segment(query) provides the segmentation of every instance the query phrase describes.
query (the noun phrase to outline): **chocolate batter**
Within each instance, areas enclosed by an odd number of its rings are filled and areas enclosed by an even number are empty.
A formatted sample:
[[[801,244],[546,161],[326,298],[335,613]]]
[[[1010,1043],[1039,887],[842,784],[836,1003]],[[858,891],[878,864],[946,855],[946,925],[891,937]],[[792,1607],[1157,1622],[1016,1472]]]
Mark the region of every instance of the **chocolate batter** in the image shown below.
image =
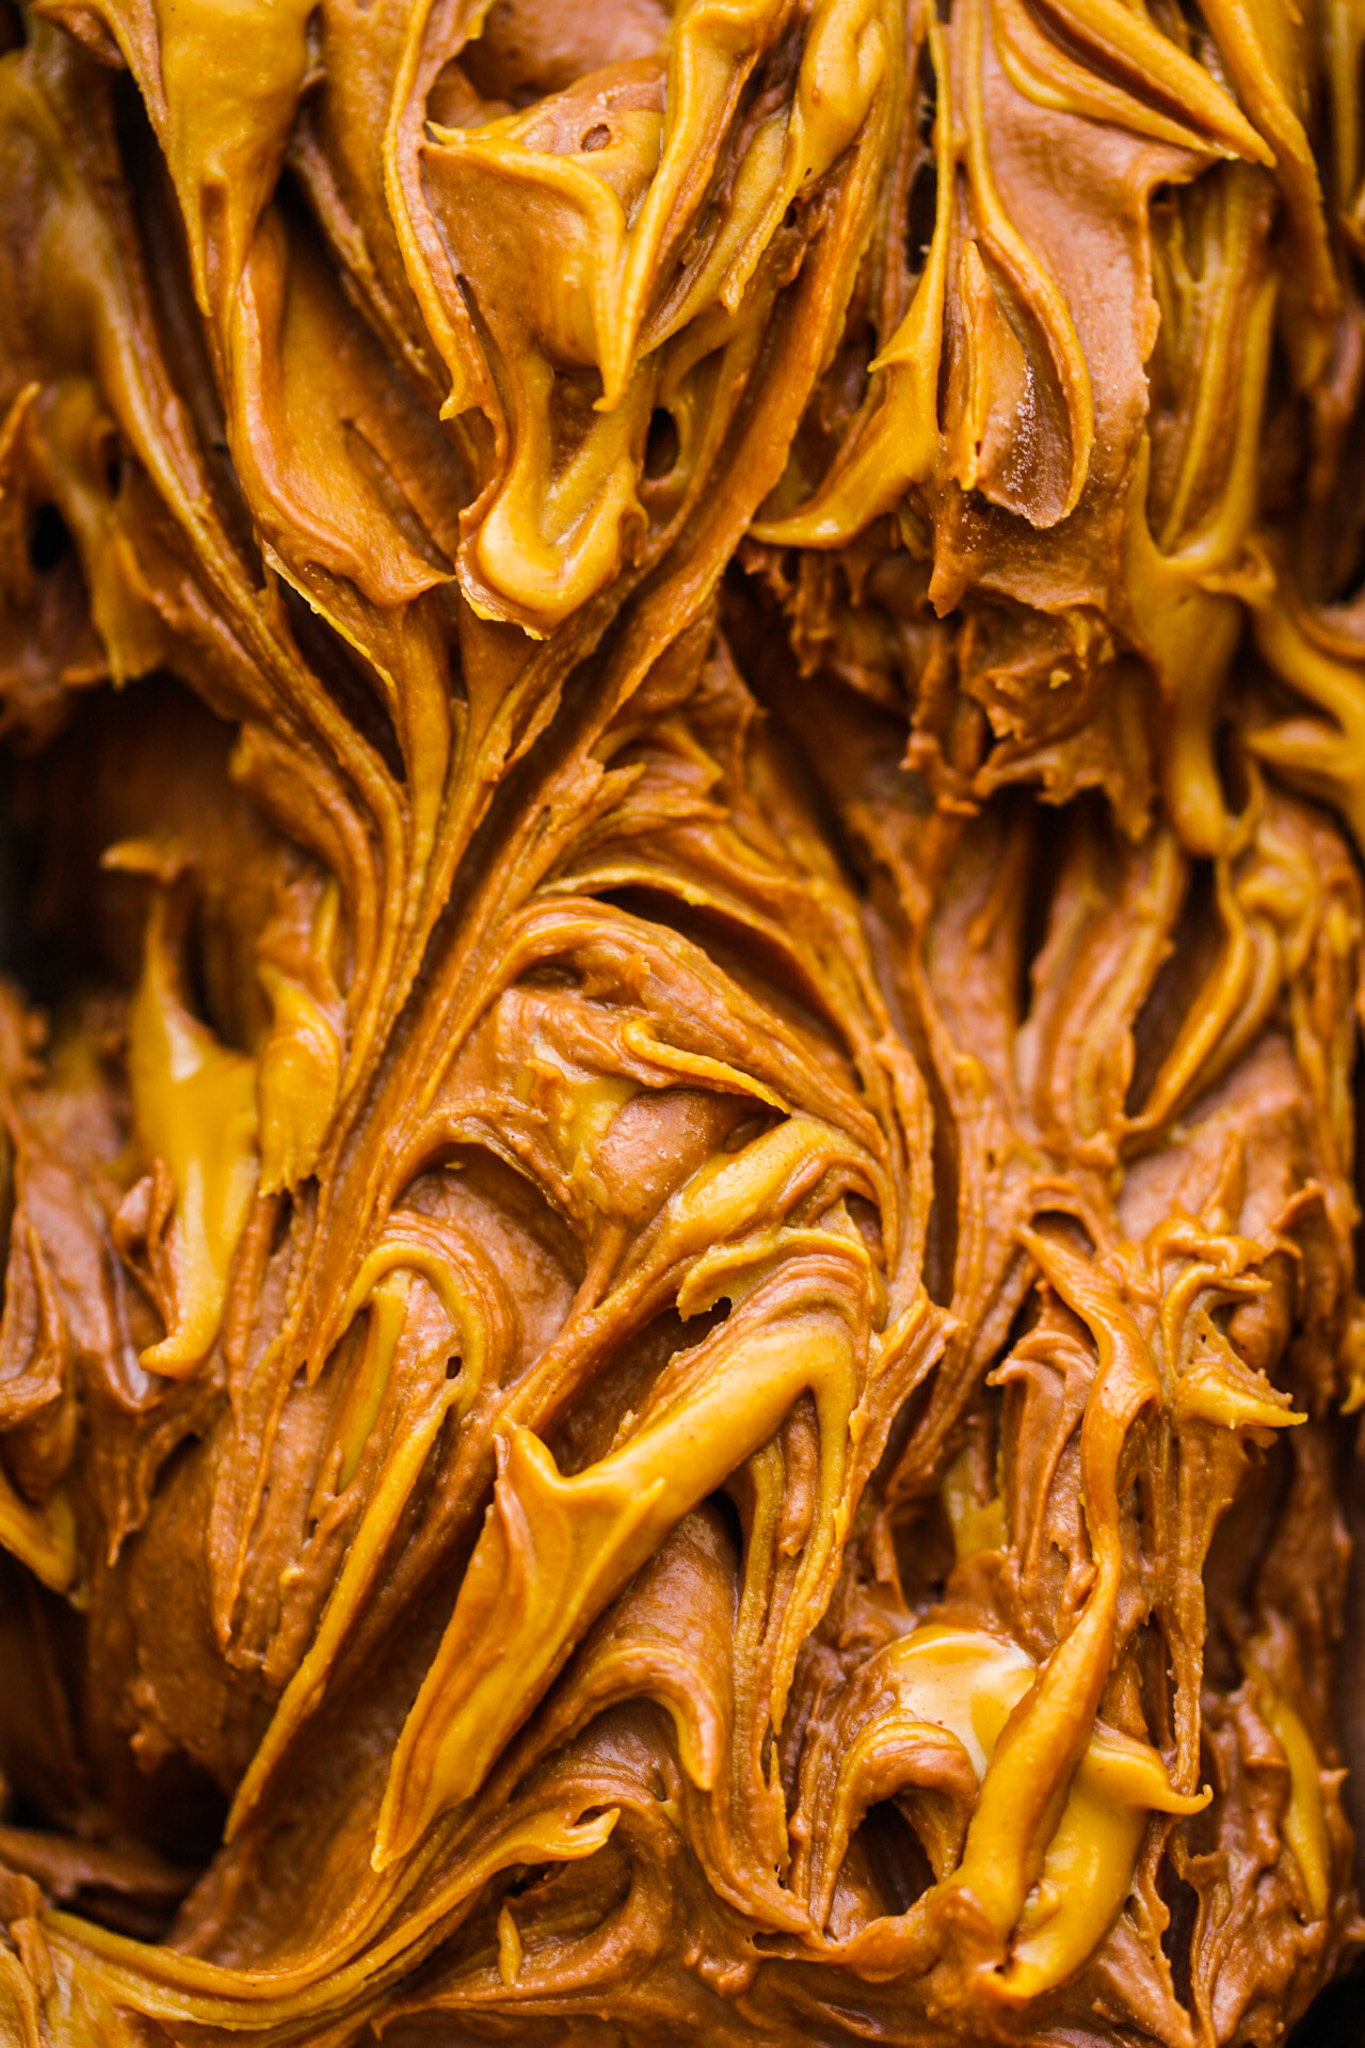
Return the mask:
[[[1352,1876],[1361,1647],[1343,1639],[1365,1375],[1355,1128],[1365,915],[1365,12],[1344,0],[86,0],[0,8],[0,723],[8,750],[7,982],[0,991],[0,2042],[7,2048],[550,2048],[1270,2046],[1365,1937]]]

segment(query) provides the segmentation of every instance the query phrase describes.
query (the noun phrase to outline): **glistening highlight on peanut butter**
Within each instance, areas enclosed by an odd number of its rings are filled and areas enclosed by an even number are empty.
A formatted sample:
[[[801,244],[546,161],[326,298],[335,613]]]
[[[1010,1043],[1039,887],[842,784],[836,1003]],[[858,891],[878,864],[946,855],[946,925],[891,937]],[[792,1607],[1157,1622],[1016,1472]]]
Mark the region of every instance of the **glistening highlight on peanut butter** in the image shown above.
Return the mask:
[[[0,0],[0,720],[6,745],[0,1044],[0,2041],[4,2048],[855,2048],[1270,2047],[1361,1943],[1351,1830],[1365,1647],[1345,1621],[1365,1376],[1355,1126],[1365,930],[1365,11],[1353,0]]]

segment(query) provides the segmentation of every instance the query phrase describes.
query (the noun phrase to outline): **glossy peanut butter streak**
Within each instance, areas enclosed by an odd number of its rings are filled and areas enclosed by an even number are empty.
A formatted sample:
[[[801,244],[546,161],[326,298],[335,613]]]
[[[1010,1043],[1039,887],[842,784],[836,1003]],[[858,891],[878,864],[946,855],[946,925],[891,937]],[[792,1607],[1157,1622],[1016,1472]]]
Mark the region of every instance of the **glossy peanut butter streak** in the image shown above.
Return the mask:
[[[415,2048],[497,2039],[619,2048],[1272,2043],[1359,1942],[1344,1767],[1365,1727],[1338,1669],[1365,1350],[1354,1241],[1365,785],[1365,128],[1360,7],[1261,0],[45,0],[0,10],[0,720],[8,745],[10,983],[0,995],[6,1265],[0,1332],[0,2043],[5,2048]]]

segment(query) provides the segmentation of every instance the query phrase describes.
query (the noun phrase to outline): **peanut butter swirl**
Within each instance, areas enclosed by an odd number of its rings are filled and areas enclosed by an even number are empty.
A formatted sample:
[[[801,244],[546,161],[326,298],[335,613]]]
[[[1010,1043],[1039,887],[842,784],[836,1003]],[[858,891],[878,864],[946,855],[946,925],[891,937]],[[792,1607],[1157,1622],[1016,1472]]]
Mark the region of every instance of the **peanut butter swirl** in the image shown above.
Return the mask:
[[[1343,1636],[1365,1375],[1355,1125],[1365,923],[1365,12],[1351,0],[38,0],[0,13],[0,724],[9,747],[0,1074],[5,1259],[0,1341],[0,2043],[11,2048],[422,2048],[490,2041],[642,2048],[1270,2046],[1360,1945],[1346,1761],[1365,1762],[1358,1651]]]

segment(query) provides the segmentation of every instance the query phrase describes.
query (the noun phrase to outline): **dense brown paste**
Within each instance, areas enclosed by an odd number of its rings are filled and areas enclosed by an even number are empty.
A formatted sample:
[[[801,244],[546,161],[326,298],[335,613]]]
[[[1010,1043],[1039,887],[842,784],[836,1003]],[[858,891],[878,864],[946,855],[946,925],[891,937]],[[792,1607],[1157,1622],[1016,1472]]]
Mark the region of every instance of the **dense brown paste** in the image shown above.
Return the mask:
[[[0,2042],[6,2048],[436,2048],[490,2040],[628,2048],[1272,2043],[1360,1942],[1347,1810],[1365,1644],[1343,1628],[1365,1340],[1354,1244],[1365,780],[1365,11],[1353,0],[272,0],[41,0],[0,17],[0,700],[9,784],[0,1070],[6,1256],[0,1342]]]

